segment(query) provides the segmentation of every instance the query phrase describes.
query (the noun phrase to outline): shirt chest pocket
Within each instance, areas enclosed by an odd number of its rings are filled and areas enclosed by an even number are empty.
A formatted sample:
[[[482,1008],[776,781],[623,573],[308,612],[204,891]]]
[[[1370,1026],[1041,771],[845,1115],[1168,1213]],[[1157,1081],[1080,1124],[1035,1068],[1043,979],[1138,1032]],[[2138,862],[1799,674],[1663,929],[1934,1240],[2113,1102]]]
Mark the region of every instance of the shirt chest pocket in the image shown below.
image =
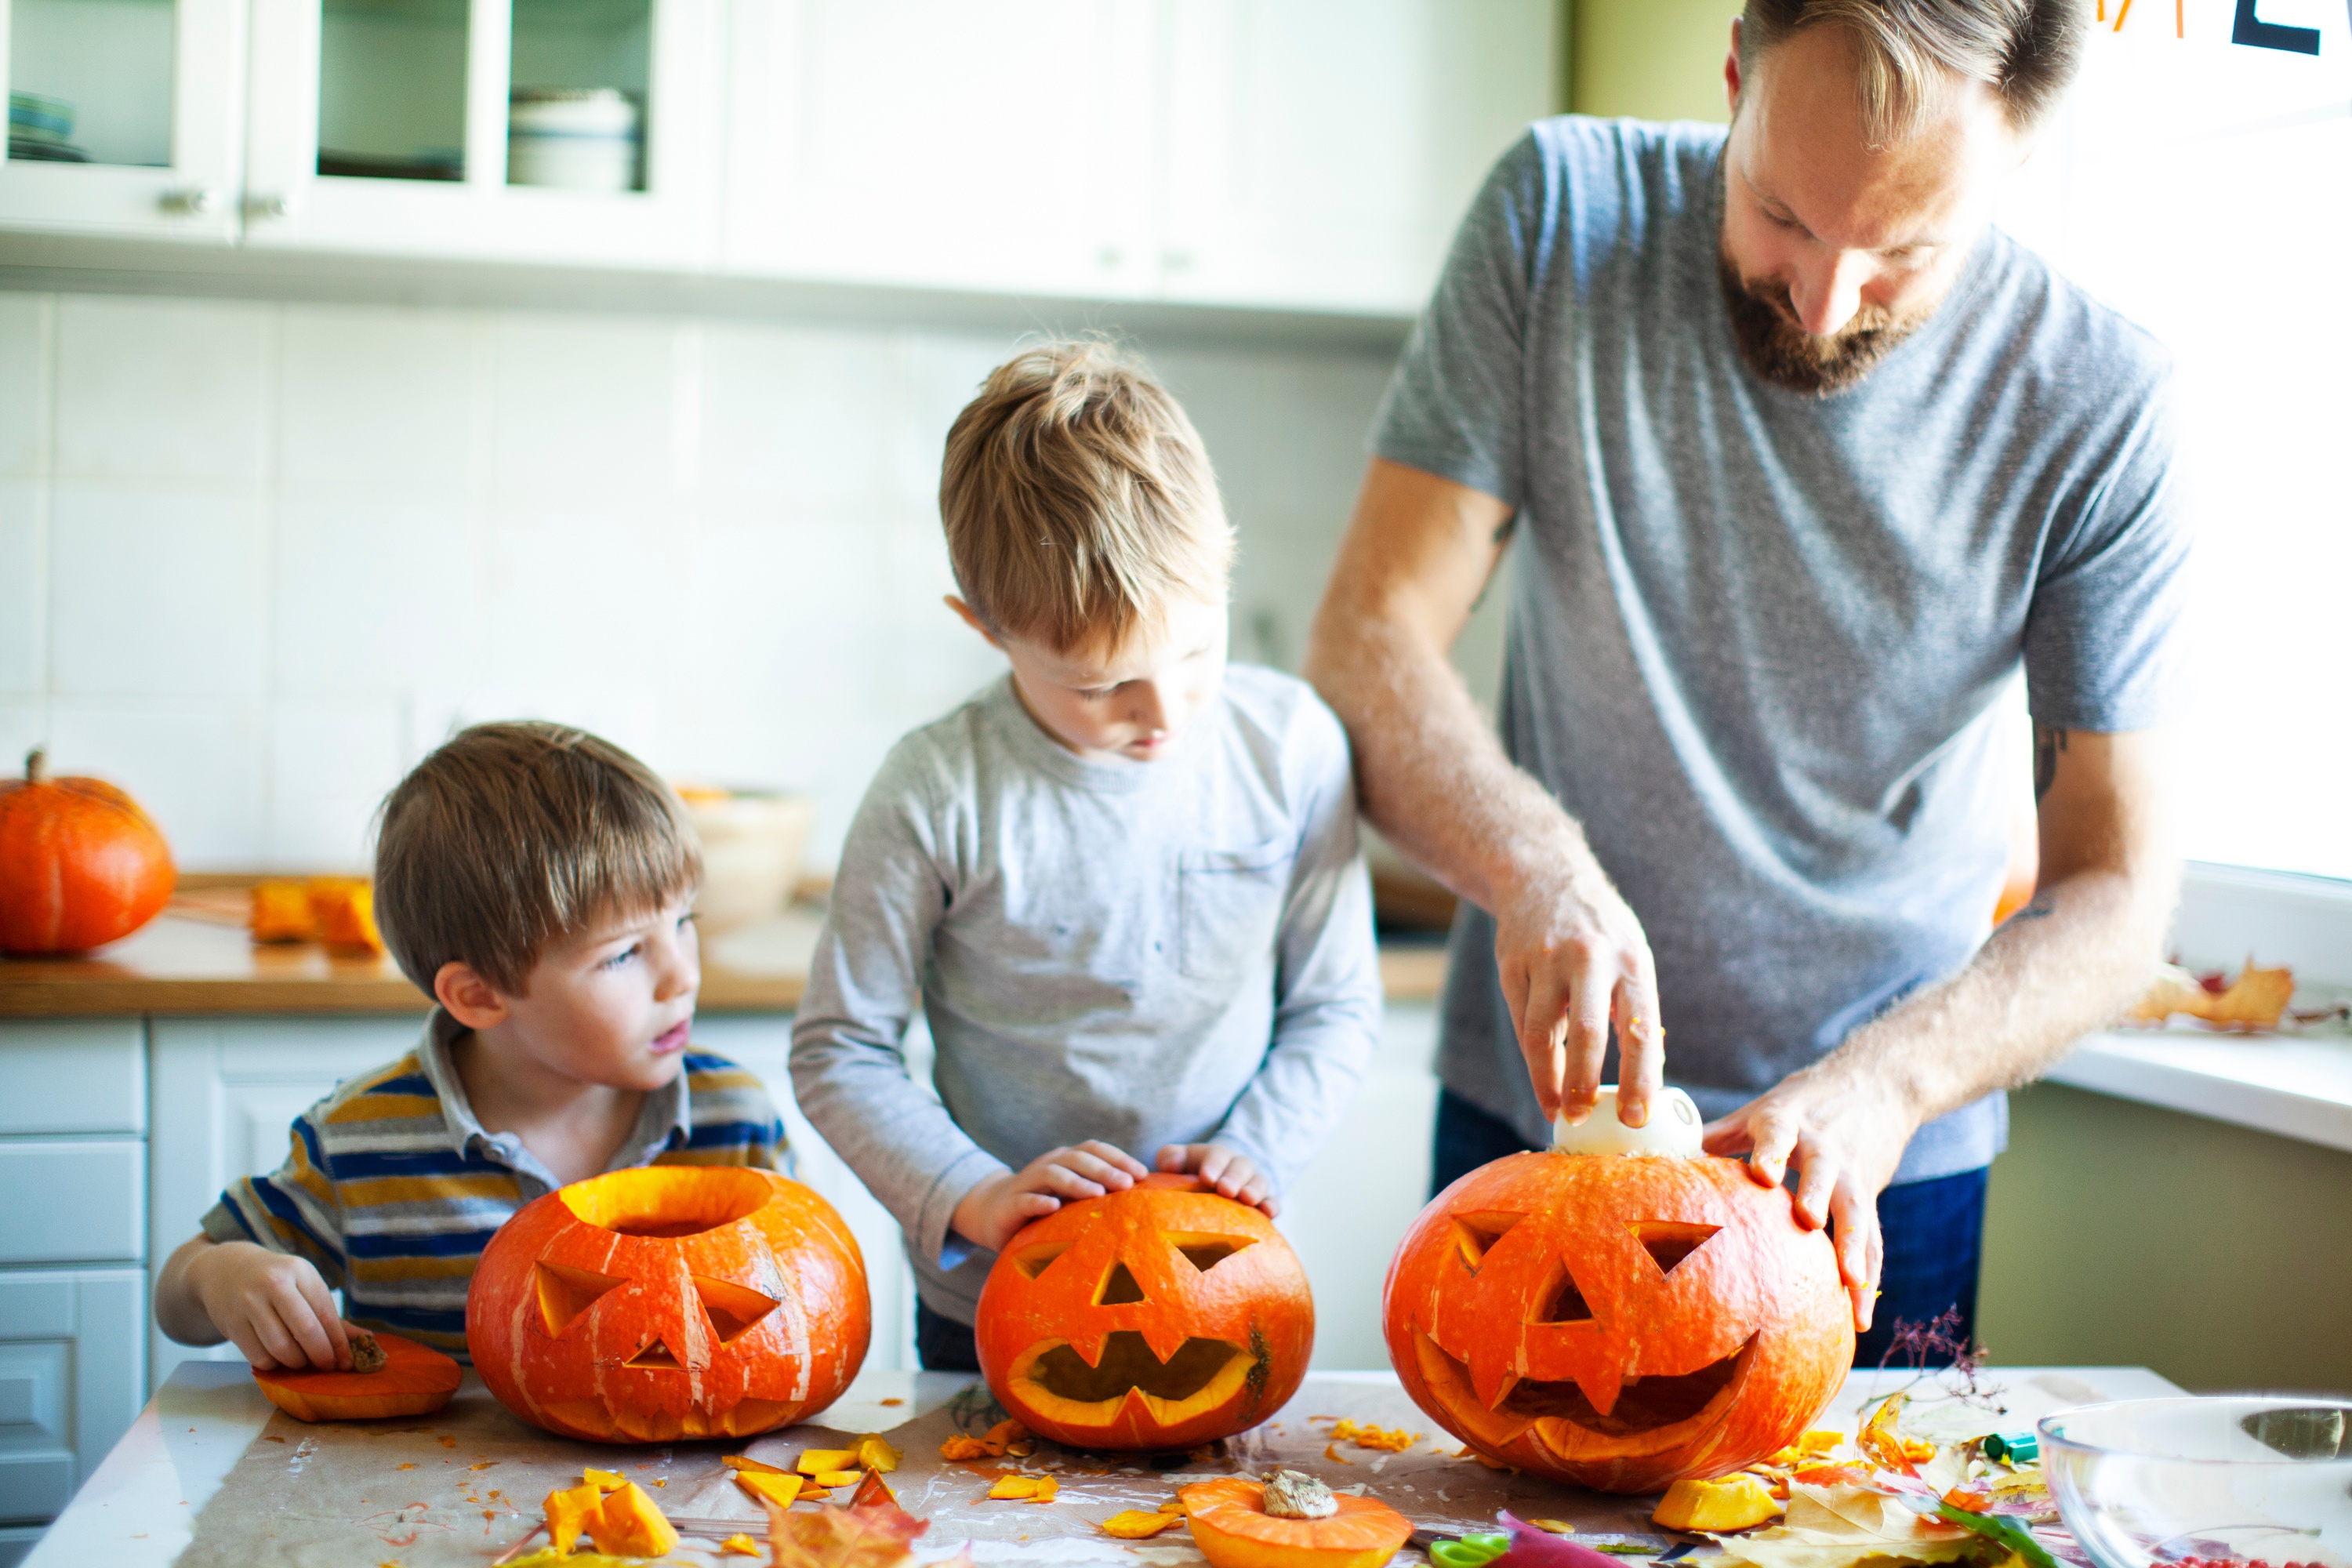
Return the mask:
[[[1247,848],[1184,851],[1180,858],[1180,970],[1187,978],[1228,979],[1242,973],[1257,955],[1270,956],[1282,912],[1295,852],[1294,841],[1284,837]]]

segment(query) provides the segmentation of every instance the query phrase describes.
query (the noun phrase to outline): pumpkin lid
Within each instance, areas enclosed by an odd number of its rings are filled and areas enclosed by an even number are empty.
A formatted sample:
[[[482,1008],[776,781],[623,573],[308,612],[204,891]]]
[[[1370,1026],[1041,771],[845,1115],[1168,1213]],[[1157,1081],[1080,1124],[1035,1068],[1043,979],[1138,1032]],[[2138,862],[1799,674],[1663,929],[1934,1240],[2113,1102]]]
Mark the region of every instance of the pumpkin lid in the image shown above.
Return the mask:
[[[1664,1088],[1654,1100],[1647,1123],[1639,1129],[1626,1126],[1618,1119],[1618,1086],[1605,1085],[1600,1088],[1597,1104],[1580,1124],[1571,1124],[1563,1117],[1555,1121],[1555,1152],[1583,1154],[1640,1154],[1697,1157],[1703,1154],[1703,1119],[1689,1095],[1677,1088]]]

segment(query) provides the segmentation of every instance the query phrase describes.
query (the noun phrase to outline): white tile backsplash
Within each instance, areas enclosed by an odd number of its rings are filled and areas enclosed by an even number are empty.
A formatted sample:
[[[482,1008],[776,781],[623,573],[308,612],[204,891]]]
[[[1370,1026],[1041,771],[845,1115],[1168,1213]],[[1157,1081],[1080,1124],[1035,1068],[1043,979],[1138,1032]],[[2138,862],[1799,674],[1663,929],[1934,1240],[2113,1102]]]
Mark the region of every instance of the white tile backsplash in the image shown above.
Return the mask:
[[[60,482],[52,492],[49,536],[52,678],[57,694],[74,697],[205,698],[259,705],[265,696],[267,626],[264,534],[261,500],[202,488],[190,490],[103,489]]]
[[[61,479],[195,480],[258,484],[268,473],[269,363],[278,310],[262,304],[68,294],[59,298],[58,312],[54,472]]]
[[[52,708],[47,731],[55,772],[97,775],[129,788],[161,826],[179,866],[190,869],[252,868],[266,858],[269,805],[266,726],[260,710],[195,703],[145,706],[59,700]]]
[[[49,582],[47,568],[47,487],[30,479],[0,478],[0,694],[27,696],[44,691],[47,682],[47,598]],[[5,756],[0,756],[0,771],[5,771]]]
[[[477,322],[468,314],[382,308],[291,306],[286,310],[280,338],[283,413],[279,446],[279,476],[288,488],[348,494],[356,486],[373,492],[464,494],[473,478]]]
[[[891,744],[1001,675],[1004,661],[940,604],[954,586],[936,515],[937,468],[949,423],[1016,340],[982,333],[536,312],[0,294],[0,760],[46,738],[60,768],[113,777],[150,805],[189,868],[343,867],[362,860],[370,814],[397,774],[461,723],[543,716],[598,731],[674,776],[816,795],[815,862],[831,860],[873,770]],[[1387,370],[1383,355],[1237,348],[1159,356],[1207,440],[1240,533],[1235,656],[1255,658],[1251,617],[1270,614],[1293,660],[1360,474],[1362,435]]]
[[[655,501],[667,497],[678,487],[673,399],[678,360],[675,323],[604,317],[545,317],[516,314],[492,320],[491,468],[499,500],[527,506],[547,497]]]
[[[50,296],[0,294],[0,476],[34,475],[44,469],[48,453],[48,377],[51,367],[50,336],[55,301]]]

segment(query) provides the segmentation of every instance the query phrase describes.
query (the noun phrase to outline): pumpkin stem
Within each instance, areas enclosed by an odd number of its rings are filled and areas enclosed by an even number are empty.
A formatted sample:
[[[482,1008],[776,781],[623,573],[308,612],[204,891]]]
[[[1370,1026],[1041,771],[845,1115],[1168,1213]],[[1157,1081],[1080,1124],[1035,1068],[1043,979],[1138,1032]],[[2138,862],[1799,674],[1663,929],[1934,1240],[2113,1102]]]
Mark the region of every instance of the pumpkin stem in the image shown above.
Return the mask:
[[[48,778],[46,748],[37,746],[29,752],[26,762],[26,782],[32,784],[45,784]]]

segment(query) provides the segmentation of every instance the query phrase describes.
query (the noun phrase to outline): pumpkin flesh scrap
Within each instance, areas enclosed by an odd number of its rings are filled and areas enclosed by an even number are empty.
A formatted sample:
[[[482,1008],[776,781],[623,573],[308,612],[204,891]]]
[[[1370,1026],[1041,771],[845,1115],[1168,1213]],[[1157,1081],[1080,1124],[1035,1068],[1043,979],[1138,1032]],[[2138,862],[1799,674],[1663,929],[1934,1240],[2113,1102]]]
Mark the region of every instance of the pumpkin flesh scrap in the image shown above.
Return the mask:
[[[1718,1532],[1748,1529],[1776,1518],[1781,1510],[1764,1484],[1755,1476],[1742,1473],[1718,1479],[1681,1479],[1669,1487],[1652,1518],[1661,1527],[1684,1531]]]
[[[271,1403],[296,1419],[307,1422],[375,1419],[427,1414],[446,1406],[462,1381],[462,1370],[451,1357],[400,1336],[384,1333],[373,1336],[384,1363],[377,1372],[321,1371],[310,1369],[254,1369],[255,1381]]]
[[[586,1527],[599,1551],[612,1554],[653,1557],[667,1555],[677,1548],[680,1536],[647,1493],[632,1482],[604,1497],[596,1516]]]
[[[1373,1500],[1339,1492],[1331,1495],[1338,1510],[1324,1519],[1277,1518],[1265,1511],[1263,1484],[1240,1478],[1222,1478],[1182,1487],[1180,1491],[1195,1543],[1214,1568],[1381,1568],[1411,1537],[1412,1524],[1394,1510]]]

